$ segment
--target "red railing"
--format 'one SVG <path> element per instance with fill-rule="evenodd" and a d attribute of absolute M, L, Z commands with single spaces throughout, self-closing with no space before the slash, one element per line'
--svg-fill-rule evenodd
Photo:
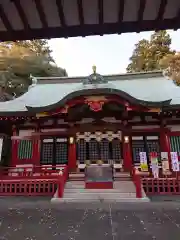
<path fill-rule="evenodd" d="M 24 178 L 31 179 L 43 179 L 41 178 L 48 179 L 53 179 L 58 177 L 60 169 L 49 169 L 49 167 L 35 166 L 32 167 L 5 167 L 1 168 L 0 173 L 0 178 L 1 180 L 22 179 L 26 179 Z M 66 168 L 66 166 L 64 166 L 61 168 L 62 170 Z"/>
<path fill-rule="evenodd" d="M 3 180 L 1 177 L 0 186 L 0 195 L 3 196 L 53 196 L 57 190 L 58 188 L 59 197 L 63 197 L 64 187 L 66 182 L 68 178 L 68 169 L 69 168 L 65 167 L 61 170 L 55 170 L 45 169 L 45 173 L 42 169 L 38 169 L 41 171 L 39 171 L 41 175 L 35 176 L 27 174 L 26 175 L 26 171 L 22 171 L 24 175 L 11 176 L 5 175 L 1 171 L 1 176 L 3 176 Z M 51 174 L 55 172 L 55 175 Z"/>
<path fill-rule="evenodd" d="M 61 198 L 63 197 L 65 185 L 68 179 L 69 172 L 68 171 L 68 167 L 67 167 L 61 172 L 60 176 L 57 190 L 54 195 L 55 198 Z"/>
<path fill-rule="evenodd" d="M 171 195 L 180 194 L 180 180 L 179 180 L 176 178 L 157 178 L 159 179 L 151 178 L 142 178 L 142 183 L 144 190 L 147 195 Z"/>
<path fill-rule="evenodd" d="M 136 197 L 138 198 L 142 198 L 142 187 L 141 176 L 136 173 L 136 169 L 133 167 L 131 172 L 131 176 L 135 186 L 136 190 Z"/>
<path fill-rule="evenodd" d="M 53 195 L 56 190 L 59 183 L 58 178 L 57 180 L 53 179 L 49 180 L 27 180 L 23 179 L 21 180 L 12 180 L 14 181 L 8 180 L 2 180 L 0 183 L 0 195 L 3 196 L 53 196 Z"/>

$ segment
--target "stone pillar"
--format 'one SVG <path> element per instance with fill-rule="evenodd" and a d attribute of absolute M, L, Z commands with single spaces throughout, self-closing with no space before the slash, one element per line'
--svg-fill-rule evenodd
<path fill-rule="evenodd" d="M 68 169 L 70 172 L 75 171 L 76 171 L 77 166 L 76 155 L 76 143 L 74 137 L 70 137 L 69 140 L 68 156 Z"/>
<path fill-rule="evenodd" d="M 132 151 L 130 141 L 129 136 L 124 135 L 123 140 L 123 156 L 124 170 L 126 171 L 130 171 L 132 168 Z"/>

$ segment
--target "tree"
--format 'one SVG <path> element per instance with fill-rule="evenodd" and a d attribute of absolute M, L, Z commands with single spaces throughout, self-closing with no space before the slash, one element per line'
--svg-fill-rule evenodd
<path fill-rule="evenodd" d="M 0 43 L 0 84 L 5 90 L 7 92 L 11 94 L 15 94 L 17 96 L 23 94 L 31 83 L 30 74 L 36 77 L 40 76 L 44 77 L 53 76 L 67 76 L 66 70 L 58 67 L 51 56 L 51 51 L 48 46 L 46 40 L 35 40 L 31 41 L 23 41 Z"/>
<path fill-rule="evenodd" d="M 177 85 L 180 85 L 180 53 L 175 53 L 177 54 L 169 54 L 165 56 L 165 57 L 161 59 L 160 64 L 161 68 L 164 69 L 164 74 L 175 81 Z"/>
<path fill-rule="evenodd" d="M 159 31 L 152 34 L 149 41 L 144 39 L 140 41 L 135 45 L 135 49 L 130 59 L 130 63 L 127 67 L 127 72 L 132 72 L 149 71 L 160 70 L 161 68 L 160 64 L 160 60 L 165 56 L 169 54 L 173 55 L 176 53 L 170 49 L 171 41 L 170 35 L 165 31 Z"/>

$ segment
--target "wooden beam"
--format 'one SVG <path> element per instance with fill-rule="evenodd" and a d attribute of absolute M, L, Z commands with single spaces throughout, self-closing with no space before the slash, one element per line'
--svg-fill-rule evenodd
<path fill-rule="evenodd" d="M 104 22 L 104 13 L 103 4 L 103 0 L 98 0 L 98 9 L 99 15 L 98 13 L 99 24 L 101 24 L 101 26 Z"/>
<path fill-rule="evenodd" d="M 174 27 L 175 25 L 174 30 L 178 30 L 179 29 L 180 15 L 180 6 L 178 10 L 177 9 L 177 14 L 174 20 Z"/>
<path fill-rule="evenodd" d="M 56 3 L 58 10 L 59 17 L 61 22 L 61 26 L 64 27 L 66 26 L 66 23 L 63 9 L 62 2 L 61 0 L 56 0 Z"/>
<path fill-rule="evenodd" d="M 0 18 L 1 18 L 4 25 L 8 31 L 12 32 L 13 30 L 12 26 L 6 14 L 2 5 L 1 3 L 0 6 Z"/>
<path fill-rule="evenodd" d="M 118 17 L 118 21 L 120 24 L 123 20 L 124 12 L 125 0 L 119 0 L 119 4 Z"/>
<path fill-rule="evenodd" d="M 168 1 L 169 0 L 161 0 L 159 10 L 157 16 L 155 20 L 155 29 L 158 30 L 159 30 L 159 26 L 160 27 L 163 20 L 163 18 L 165 11 Z"/>
<path fill-rule="evenodd" d="M 77 0 L 78 12 L 79 19 L 80 25 L 84 25 L 84 16 L 83 7 L 82 0 Z"/>
<path fill-rule="evenodd" d="M 29 25 L 27 17 L 23 8 L 21 4 L 20 0 L 13 0 L 13 2 L 17 10 L 21 20 L 24 26 L 25 31 L 26 30 L 29 30 L 30 29 L 30 25 Z"/>
<path fill-rule="evenodd" d="M 139 30 L 136 32 L 140 32 L 140 30 L 143 19 L 144 12 L 146 4 L 146 0 L 140 0 L 140 2 L 138 12 L 138 19 L 137 23 Z"/>
<path fill-rule="evenodd" d="M 34 0 L 38 13 L 42 24 L 43 28 L 48 28 L 48 23 L 46 17 L 46 15 L 43 9 L 43 6 L 41 0 Z"/>

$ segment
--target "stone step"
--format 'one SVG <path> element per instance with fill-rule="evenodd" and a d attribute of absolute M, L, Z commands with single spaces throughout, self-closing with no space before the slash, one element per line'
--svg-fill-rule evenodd
<path fill-rule="evenodd" d="M 127 189 L 87 189 L 83 188 L 81 189 L 66 189 L 65 188 L 64 193 L 75 193 L 79 194 L 80 192 L 83 193 L 97 193 L 95 194 L 102 193 L 113 193 L 111 194 L 116 193 L 130 193 L 128 192 L 134 193 L 136 192 L 135 189 L 129 189 L 131 190 Z"/>
<path fill-rule="evenodd" d="M 133 198 L 131 197 L 135 198 L 136 197 L 136 193 L 112 193 L 114 194 L 110 193 L 109 194 L 107 193 L 102 194 L 92 193 L 78 193 L 80 194 L 72 193 L 64 193 L 63 199 L 64 198 L 71 198 L 88 199 L 111 199 L 128 198 Z"/>
<path fill-rule="evenodd" d="M 111 202 L 113 203 L 120 202 L 125 203 L 146 202 L 150 202 L 149 198 L 127 198 L 111 199 L 103 199 L 105 200 L 99 199 L 88 199 L 74 198 L 76 199 L 68 198 L 52 198 L 51 201 L 51 203 L 58 203 L 56 204 L 61 203 L 69 202 L 80 203 L 87 203 L 85 202 L 92 203 L 96 203 L 109 202 L 107 203 Z"/>

